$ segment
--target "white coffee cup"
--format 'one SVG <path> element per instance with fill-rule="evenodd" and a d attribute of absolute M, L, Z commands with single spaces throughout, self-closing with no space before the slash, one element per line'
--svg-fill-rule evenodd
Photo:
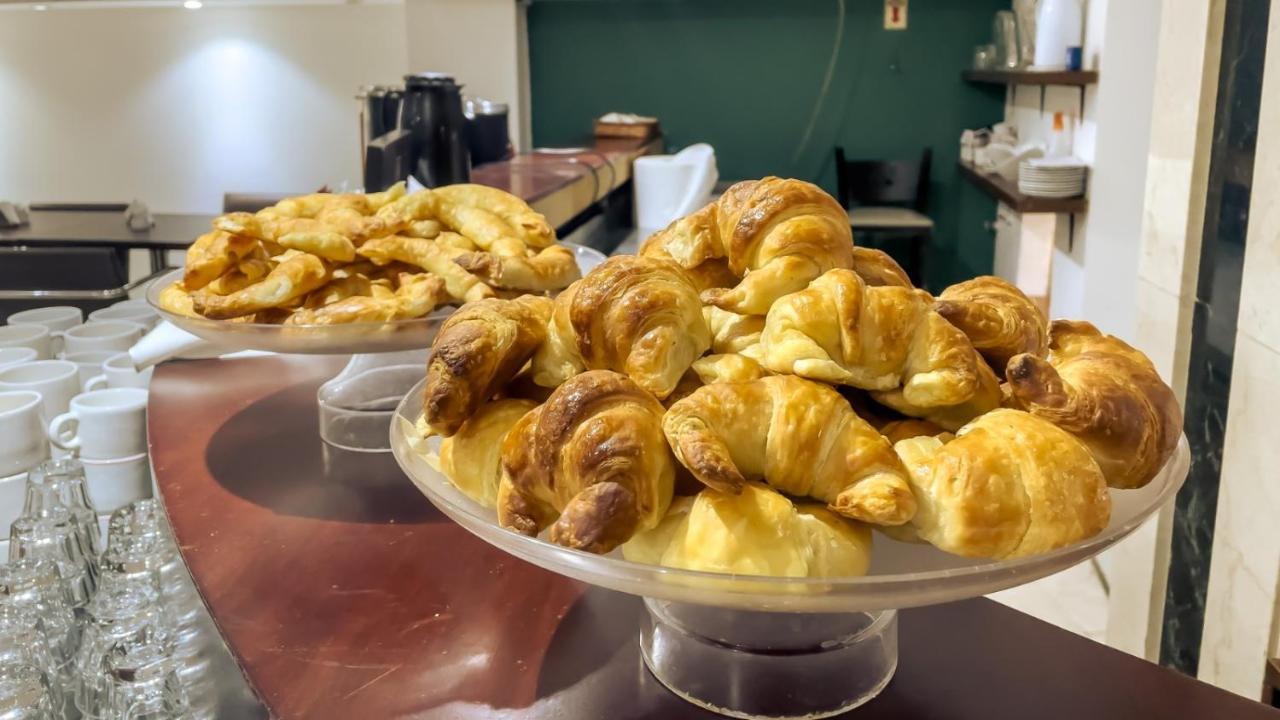
<path fill-rule="evenodd" d="M 73 363 L 60 360 L 41 360 L 14 366 L 0 370 L 0 392 L 19 391 L 29 390 L 38 393 L 41 397 L 41 414 L 46 421 L 68 410 L 70 399 L 81 392 L 77 366 Z"/>
<path fill-rule="evenodd" d="M 5 347 L 0 349 L 0 370 L 7 367 L 33 361 L 38 358 L 38 354 L 36 350 L 26 347 Z"/>
<path fill-rule="evenodd" d="M 71 400 L 70 410 L 55 417 L 48 425 L 48 437 L 55 446 L 73 452 L 78 451 L 83 459 L 107 459 L 127 457 L 146 452 L 146 419 L 147 391 L 136 388 L 115 388 L 82 393 Z"/>
<path fill-rule="evenodd" d="M 138 500 L 152 497 L 152 487 L 149 461 L 146 452 L 131 457 L 106 460 L 82 459 L 89 493 L 99 513 L 107 514 Z"/>
<path fill-rule="evenodd" d="M 132 322 L 143 325 L 148 330 L 158 323 L 160 318 L 157 312 L 149 306 L 125 305 L 116 304 L 109 307 L 100 309 L 90 313 L 88 322 L 98 322 L 122 320 L 128 322 Z"/>
<path fill-rule="evenodd" d="M 0 326 L 0 347 L 27 347 L 36 351 L 38 359 L 49 359 L 53 357 L 53 338 L 52 333 L 46 326 L 35 324 L 12 325 Z"/>
<path fill-rule="evenodd" d="M 8 317 L 8 325 L 43 325 L 49 329 L 52 337 L 51 346 L 51 355 L 57 355 L 61 350 L 62 341 L 61 336 L 66 330 L 79 325 L 83 322 L 83 314 L 80 308 L 72 306 L 49 306 L 18 312 Z"/>
<path fill-rule="evenodd" d="M 93 350 L 113 350 L 117 352 L 126 352 L 143 335 L 144 327 L 137 323 L 119 320 L 95 321 L 70 329 L 64 333 L 64 347 L 67 354 Z"/>
<path fill-rule="evenodd" d="M 25 390 L 10 392 L 0 392 L 0 478 L 26 471 L 35 466 L 48 457 L 48 445 L 44 432 L 41 410 L 41 395 L 37 392 Z"/>
<path fill-rule="evenodd" d="M 82 388 L 89 390 L 87 386 L 91 379 L 103 374 L 103 364 L 120 353 L 110 350 L 94 350 L 92 351 L 83 351 L 64 355 L 62 359 L 76 364 Z"/>
<path fill-rule="evenodd" d="M 129 353 L 119 353 L 104 361 L 101 368 L 102 373 L 88 380 L 85 385 L 85 391 L 96 390 L 106 388 L 148 388 L 155 366 L 148 367 L 140 373 L 136 370 Z"/>
<path fill-rule="evenodd" d="M 0 525 L 9 526 L 24 512 L 27 473 L 26 471 L 0 478 Z M 0 549 L 0 556 L 7 558 L 7 545 Z"/>

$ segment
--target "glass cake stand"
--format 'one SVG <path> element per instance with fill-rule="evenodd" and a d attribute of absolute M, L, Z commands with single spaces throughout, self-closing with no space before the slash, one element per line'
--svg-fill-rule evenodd
<path fill-rule="evenodd" d="M 161 291 L 182 278 L 182 268 L 159 277 L 147 287 L 146 300 L 167 322 L 227 351 L 254 350 L 287 354 L 352 355 L 350 362 L 338 375 L 321 386 L 317 394 L 321 437 L 327 444 L 358 452 L 389 452 L 387 430 L 395 409 L 409 387 L 422 379 L 427 351 L 442 323 L 457 309 L 453 306 L 443 307 L 420 319 L 326 325 L 281 325 L 233 322 L 181 315 L 167 310 L 158 303 Z M 560 243 L 573 251 L 583 275 L 606 260 L 606 256 L 594 249 L 572 243 Z"/>
<path fill-rule="evenodd" d="M 437 449 L 438 439 L 421 440 L 415 428 L 421 412 L 421 382 L 403 398 L 391 427 L 391 448 L 402 469 L 435 506 L 479 538 L 532 564 L 586 583 L 643 597 L 649 614 L 638 635 L 644 663 L 663 685 L 689 702 L 733 718 L 822 718 L 845 712 L 874 698 L 891 679 L 898 661 L 896 610 L 966 599 L 1021 585 L 1063 570 L 1089 558 L 1122 539 L 1176 495 L 1188 472 L 1190 453 L 1184 436 L 1172 458 L 1150 484 L 1138 490 L 1112 490 L 1113 509 L 1109 526 L 1097 536 L 1050 553 L 1006 562 L 949 555 L 928 545 L 897 542 L 877 533 L 870 572 L 864 577 L 811 579 L 730 575 L 675 569 L 626 561 L 617 550 L 606 557 L 569 549 L 499 528 L 494 512 L 467 497 L 427 462 L 424 453 Z"/>

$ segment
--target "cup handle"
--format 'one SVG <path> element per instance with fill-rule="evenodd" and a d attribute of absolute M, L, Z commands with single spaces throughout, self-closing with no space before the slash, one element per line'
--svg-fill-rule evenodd
<path fill-rule="evenodd" d="M 61 414 L 54 418 L 50 423 L 47 430 L 50 441 L 56 446 L 64 450 L 71 451 L 78 450 L 81 444 L 78 434 L 74 434 L 68 439 L 64 440 L 62 436 L 67 424 L 76 423 L 78 427 L 79 417 L 73 410 Z"/>
<path fill-rule="evenodd" d="M 59 359 L 63 357 L 65 350 L 65 331 L 50 331 L 50 346 L 53 357 Z"/>
<path fill-rule="evenodd" d="M 105 374 L 100 374 L 89 379 L 84 386 L 84 392 L 88 392 L 108 388 L 108 382 Z"/>

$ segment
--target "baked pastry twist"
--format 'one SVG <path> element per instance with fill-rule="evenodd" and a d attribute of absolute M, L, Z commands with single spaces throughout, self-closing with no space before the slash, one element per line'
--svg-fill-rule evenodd
<path fill-rule="evenodd" d="M 1111 503 L 1102 472 L 1082 443 L 1051 423 L 1019 410 L 997 409 L 962 427 L 955 439 L 944 444 L 936 437 L 918 437 L 900 441 L 894 446 L 910 473 L 911 487 L 919 506 L 910 528 L 918 537 L 947 552 L 970 557 L 1015 558 L 1044 553 L 1090 537 L 1102 531 L 1109 522 Z"/>
<path fill-rule="evenodd" d="M 505 398 L 484 403 L 460 426 L 456 433 L 442 440 L 439 449 L 440 470 L 463 492 L 486 507 L 496 506 L 498 489 L 502 473 L 501 450 L 506 435 L 525 414 L 537 407 L 537 403 L 526 399 Z"/>
<path fill-rule="evenodd" d="M 1124 342 L 1083 321 L 1055 320 L 1050 327 L 1050 352 L 1048 360 L 1028 354 L 1013 357 L 1007 370 L 1010 404 L 1054 424 L 1079 438 L 1088 448 L 1103 471 L 1110 486 L 1118 488 L 1140 488 L 1152 480 L 1175 450 L 1182 427 L 1182 413 L 1173 392 L 1163 381 L 1147 357 Z"/>
<path fill-rule="evenodd" d="M 424 393 L 424 414 L 429 425 L 435 432 L 446 436 L 454 434 L 467 418 L 517 374 L 545 339 L 552 300 L 537 296 L 523 296 L 512 300 L 488 299 L 466 304 L 447 319 L 441 326 L 432 344 Z"/>
<path fill-rule="evenodd" d="M 296 301 L 300 303 L 304 296 L 326 284 L 331 276 L 332 267 L 319 257 L 304 253 L 298 253 L 283 260 L 259 281 L 227 295 L 216 295 L 206 289 L 192 294 L 193 308 L 198 314 L 211 319 L 226 319 L 239 317 L 282 306 Z"/>
<path fill-rule="evenodd" d="M 486 252 L 464 252 L 454 258 L 454 262 L 467 271 L 483 279 L 494 287 L 526 291 L 543 292 L 562 289 L 582 277 L 573 251 L 563 246 L 554 245 L 543 249 L 532 257 L 508 257 Z"/>
<path fill-rule="evenodd" d="M 743 279 L 732 289 L 709 289 L 702 292 L 704 302 L 738 313 L 764 315 L 777 298 L 804 288 L 807 283 L 831 268 L 852 268 L 853 242 L 847 212 L 836 200 L 815 185 L 799 180 L 768 177 L 761 180 L 740 182 L 729 188 L 718 200 L 669 226 L 650 240 L 684 268 L 695 268 L 715 258 L 726 258 L 731 273 Z"/>
<path fill-rule="evenodd" d="M 502 447 L 502 463 L 505 473 L 499 487 L 497 512 L 500 525 L 532 537 L 550 525 L 549 539 L 558 545 L 604 554 L 631 538 L 635 532 L 655 527 L 666 512 L 672 497 L 675 468 L 661 429 L 663 409 L 654 397 L 626 376 L 604 369 L 573 376 L 551 394 L 545 403 L 522 417 L 507 435 Z"/>
<path fill-rule="evenodd" d="M 931 409 L 957 406 L 974 399 L 984 384 L 983 363 L 966 337 L 931 309 L 931 297 L 922 291 L 897 286 L 869 287 L 854 271 L 838 269 L 825 273 L 803 290 L 782 298 L 770 309 L 761 338 L 762 365 L 773 371 L 877 391 L 892 391 L 901 387 L 901 403 L 888 403 L 901 412 L 915 416 Z M 998 405 L 998 392 L 991 397 L 988 409 Z"/>
<path fill-rule="evenodd" d="M 694 496 L 677 498 L 660 524 L 652 530 L 640 533 L 621 547 L 627 560 L 676 568 L 741 575 L 792 577 L 854 577 L 867 574 L 873 541 L 868 527 L 844 519 L 815 503 L 795 503 L 766 486 L 748 482 L 737 495 L 706 489 Z"/>
<path fill-rule="evenodd" d="M 710 347 L 710 336 L 696 291 L 687 275 L 675 263 L 635 256 L 618 256 L 610 258 L 556 297 L 546 342 L 533 358 L 534 380 L 550 388 L 585 369 L 610 369 L 630 376 L 639 386 L 661 399 L 669 396 L 689 366 Z"/>
<path fill-rule="evenodd" d="M 938 313 L 967 335 L 975 348 L 988 360 L 995 371 L 1003 377 L 1008 361 L 1015 355 L 1029 353 L 1043 358 L 1048 352 L 1048 322 L 1037 306 L 1017 287 L 998 277 L 983 276 L 950 286 L 943 291 L 934 307 Z"/>
<path fill-rule="evenodd" d="M 726 492 L 739 493 L 747 481 L 760 479 L 783 493 L 820 500 L 842 515 L 874 524 L 901 525 L 915 514 L 915 501 L 908 487 L 904 469 L 886 439 L 856 414 L 845 399 L 832 388 L 787 374 L 737 383 L 717 383 L 704 386 L 670 407 L 663 422 L 664 432 L 677 458 L 706 486 Z"/>

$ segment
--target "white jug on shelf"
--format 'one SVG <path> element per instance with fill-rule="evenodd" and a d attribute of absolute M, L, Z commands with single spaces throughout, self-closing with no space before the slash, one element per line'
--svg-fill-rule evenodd
<path fill-rule="evenodd" d="M 1083 22 L 1082 8 L 1080 0 L 1041 0 L 1036 21 L 1035 53 L 1033 70 L 1064 70 L 1067 66 L 1067 48 L 1082 46 Z"/>
<path fill-rule="evenodd" d="M 665 227 L 673 221 L 695 211 L 705 205 L 719 177 L 713 148 L 704 142 L 687 147 L 675 155 L 643 156 L 634 161 L 634 196 L 637 227 L 645 231 L 654 231 Z"/>

